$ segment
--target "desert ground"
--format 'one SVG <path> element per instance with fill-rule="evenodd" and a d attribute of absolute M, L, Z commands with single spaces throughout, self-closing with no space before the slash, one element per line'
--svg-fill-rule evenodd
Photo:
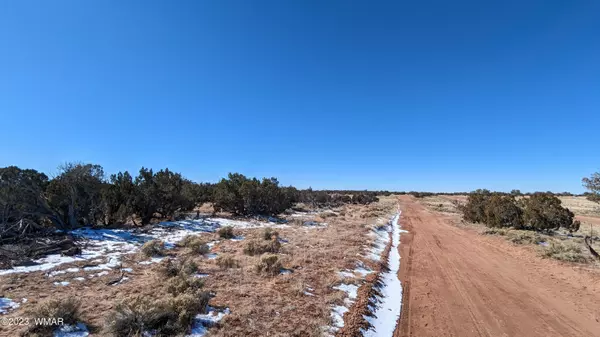
<path fill-rule="evenodd" d="M 397 199 L 391 196 L 369 205 L 347 205 L 337 208 L 307 212 L 296 212 L 286 215 L 288 222 L 250 219 L 212 218 L 175 222 L 156 226 L 144 234 L 167 242 L 167 249 L 162 256 L 149 257 L 142 254 L 135 233 L 106 230 L 100 231 L 88 230 L 79 232 L 85 258 L 65 259 L 63 264 L 57 256 L 53 262 L 31 267 L 19 267 L 0 271 L 0 297 L 11 302 L 5 306 L 3 318 L 7 322 L 35 316 L 32 310 L 49 300 L 75 297 L 81 301 L 81 317 L 87 330 L 76 334 L 54 331 L 54 336 L 104 336 L 113 332 L 107 330 L 107 318 L 121 302 L 141 298 L 151 302 L 170 297 L 168 285 L 171 279 L 164 273 L 167 263 L 194 262 L 191 277 L 203 280 L 203 289 L 210 292 L 209 311 L 197 319 L 191 331 L 182 335 L 195 336 L 286 336 L 358 335 L 361 328 L 368 330 L 369 324 L 363 314 L 369 312 L 370 297 L 375 296 L 376 280 L 383 266 L 382 257 L 389 252 L 390 222 L 397 212 Z M 280 249 L 276 252 L 277 270 L 259 271 L 257 267 L 268 254 L 249 254 L 245 251 L 251 241 L 259 245 L 276 243 Z M 0 328 L 0 336 L 33 335 L 26 324 L 4 324 Z M 180 244 L 187 235 L 199 238 L 211 248 L 201 255 Z M 219 237 L 218 228 L 231 227 L 233 238 Z M 222 265 L 226 259 L 231 265 Z"/>
<path fill-rule="evenodd" d="M 516 244 L 496 235 L 482 235 L 480 226 L 462 223 L 450 201 L 461 198 L 438 196 L 419 200 L 409 196 L 402 196 L 400 200 L 402 228 L 410 232 L 402 237 L 402 279 L 404 294 L 401 320 L 394 336 L 600 336 L 600 275 L 597 263 L 569 263 L 540 257 L 537 247 Z M 589 232 L 589 224 L 598 224 L 599 215 L 597 206 L 581 197 L 566 197 L 564 204 L 572 209 L 582 222 L 581 232 Z"/>
<path fill-rule="evenodd" d="M 456 200 L 465 201 L 465 196 L 432 196 L 423 198 L 390 195 L 368 205 L 349 204 L 332 208 L 288 212 L 279 219 L 235 218 L 227 214 L 214 214 L 207 208 L 198 209 L 202 217 L 163 223 L 136 230 L 79 230 L 72 233 L 84 250 L 78 257 L 49 256 L 32 265 L 0 270 L 0 293 L 3 324 L 0 328 L 0 336 L 49 336 L 72 337 L 118 335 L 107 327 L 122 304 L 141 301 L 154 308 L 178 298 L 179 281 L 200 280 L 208 302 L 207 311 L 196 316 L 189 331 L 176 334 L 183 336 L 477 336 L 600 336 L 600 264 L 583 249 L 577 262 L 561 261 L 562 255 L 543 255 L 549 242 L 581 244 L 581 236 L 599 234 L 600 211 L 596 204 L 579 197 L 562 197 L 564 205 L 571 208 L 582 223 L 580 230 L 572 235 L 540 237 L 533 241 L 520 231 L 490 231 L 483 226 L 464 222 L 457 209 Z M 40 313 L 37 309 L 47 301 L 74 298 L 80 301 L 79 326 L 40 332 L 31 331 L 31 319 Z M 164 241 L 164 250 L 154 255 L 145 253 L 145 244 L 151 239 Z M 252 247 L 268 247 L 266 251 L 252 252 Z M 144 331 L 143 336 L 161 335 L 151 331 Z M 223 227 L 229 230 L 229 237 L 221 234 Z"/>

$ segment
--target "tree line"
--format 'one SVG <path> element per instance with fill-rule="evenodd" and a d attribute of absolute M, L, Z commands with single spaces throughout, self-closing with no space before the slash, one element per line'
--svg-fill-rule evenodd
<path fill-rule="evenodd" d="M 282 187 L 276 178 L 248 178 L 238 173 L 232 173 L 217 183 L 196 183 L 167 168 L 156 171 L 142 167 L 135 176 L 126 171 L 106 176 L 101 165 L 78 163 L 68 163 L 59 167 L 58 174 L 52 178 L 41 172 L 31 169 L 24 169 L 14 166 L 0 168 L 0 237 L 8 231 L 24 233 L 50 227 L 65 230 L 83 226 L 106 225 L 120 225 L 127 222 L 147 224 L 156 219 L 169 219 L 182 212 L 188 212 L 204 202 L 212 202 L 215 210 L 231 212 L 235 215 L 278 215 L 299 201 L 315 207 L 332 206 L 348 203 L 366 204 L 377 201 L 376 192 L 332 193 L 325 191 L 299 190 L 292 186 Z"/>

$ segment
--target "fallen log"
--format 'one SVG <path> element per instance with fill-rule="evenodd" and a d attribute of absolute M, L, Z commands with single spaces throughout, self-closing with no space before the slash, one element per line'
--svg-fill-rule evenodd
<path fill-rule="evenodd" d="M 586 236 L 584 239 L 584 241 L 590 252 L 596 259 L 600 260 L 600 254 L 594 250 L 592 246 L 591 247 L 592 242 L 592 238 L 590 236 Z"/>

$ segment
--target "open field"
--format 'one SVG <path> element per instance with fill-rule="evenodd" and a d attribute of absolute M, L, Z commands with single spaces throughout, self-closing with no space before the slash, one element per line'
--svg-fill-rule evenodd
<path fill-rule="evenodd" d="M 68 325 L 74 332 L 52 329 L 34 333 L 28 325 L 13 324 L 0 326 L 0 336 L 133 336 L 137 333 L 114 330 L 119 317 L 126 327 L 136 326 L 134 318 L 183 316 L 178 306 L 190 300 L 207 304 L 198 314 L 192 313 L 189 327 L 172 333 L 141 329 L 142 335 L 171 336 L 400 336 L 600 336 L 600 313 L 597 309 L 600 298 L 600 264 L 585 248 L 582 238 L 600 223 L 594 205 L 579 197 L 569 197 L 562 201 L 571 207 L 583 224 L 573 235 L 491 228 L 462 221 L 457 201 L 466 202 L 466 197 L 437 195 L 420 198 L 391 195 L 367 205 L 348 204 L 308 210 L 300 203 L 277 218 L 234 217 L 226 212 L 215 212 L 208 203 L 184 220 L 158 223 L 131 229 L 80 229 L 70 232 L 82 250 L 76 256 L 50 255 L 25 265 L 0 270 L 1 318 L 14 322 L 40 315 L 39 307 L 53 300 L 79 299 L 78 325 Z M 600 250 L 597 240 L 592 246 Z"/>
<path fill-rule="evenodd" d="M 107 336 L 107 317 L 121 302 L 141 297 L 155 301 L 170 297 L 168 285 L 170 280 L 162 270 L 167 261 L 193 261 L 195 266 L 190 276 L 204 280 L 203 288 L 211 293 L 208 317 L 223 317 L 219 322 L 196 322 L 192 336 L 202 336 L 203 328 L 210 328 L 211 336 L 289 336 L 354 335 L 366 322 L 360 313 L 367 309 L 375 278 L 381 268 L 380 259 L 389 240 L 388 233 L 384 228 L 396 211 L 396 198 L 389 197 L 368 206 L 349 205 L 321 212 L 288 214 L 288 224 L 249 220 L 230 220 L 221 218 L 175 223 L 160 229 L 154 237 L 168 241 L 165 256 L 149 258 L 139 252 L 140 243 L 117 231 L 93 232 L 88 230 L 82 239 L 86 246 L 100 245 L 102 253 L 89 259 L 79 258 L 38 271 L 39 267 L 0 271 L 1 297 L 11 299 L 17 308 L 8 309 L 3 318 L 12 319 L 29 316 L 29 311 L 50 299 L 60 299 L 75 295 L 81 302 L 81 316 L 92 335 Z M 281 264 L 274 274 L 256 271 L 265 255 L 259 254 L 252 256 L 243 252 L 250 242 L 261 244 L 268 243 L 278 241 L 279 251 L 274 253 Z M 203 256 L 177 244 L 189 233 L 209 244 L 210 250 Z M 26 331 L 26 326 L 12 325 L 0 327 L 0 336 L 13 336 Z M 219 238 L 218 229 L 231 225 L 234 237 L 230 239 Z M 228 266 L 220 265 L 226 256 L 232 263 Z M 266 237 L 265 228 L 271 229 L 271 237 Z M 157 232 L 155 227 L 148 235 Z"/>

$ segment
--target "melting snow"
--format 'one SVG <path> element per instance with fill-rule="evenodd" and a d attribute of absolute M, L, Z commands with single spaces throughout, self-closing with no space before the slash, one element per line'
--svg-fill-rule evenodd
<path fill-rule="evenodd" d="M 20 304 L 15 302 L 8 298 L 0 297 L 0 314 L 6 314 L 8 311 L 16 309 L 20 307 Z M 26 302 L 25 298 L 23 302 L 23 303 Z"/>
<path fill-rule="evenodd" d="M 54 332 L 54 337 L 85 337 L 89 336 L 88 330 L 85 324 L 81 323 L 77 323 L 76 325 L 63 325 L 57 328 Z"/>
<path fill-rule="evenodd" d="M 70 284 L 70 282 L 66 281 L 62 281 L 60 282 L 56 282 L 52 283 L 56 286 L 60 286 L 58 285 L 65 286 L 66 286 Z"/>
<path fill-rule="evenodd" d="M 147 232 L 141 232 L 137 229 L 128 230 L 120 229 L 94 229 L 86 227 L 69 232 L 73 236 L 89 240 L 82 249 L 82 254 L 70 257 L 57 254 L 53 254 L 33 261 L 36 265 L 26 266 L 17 266 L 11 269 L 0 270 L 0 275 L 51 270 L 60 265 L 80 261 L 95 261 L 100 258 L 108 258 L 110 262 L 94 267 L 89 267 L 85 270 L 109 270 L 116 267 L 120 264 L 120 256 L 125 254 L 134 253 L 139 250 L 142 244 L 153 239 L 163 240 L 168 248 L 173 248 L 175 244 L 187 235 L 212 232 L 223 226 L 232 226 L 238 228 L 283 227 L 289 226 L 284 224 L 275 224 L 263 221 L 251 220 L 246 221 L 217 218 L 188 220 L 160 223 Z M 50 277 L 69 272 L 71 268 L 64 271 L 55 271 L 48 273 Z M 153 260 L 141 264 L 155 263 L 159 260 Z"/>
<path fill-rule="evenodd" d="M 392 336 L 398 319 L 400 315 L 402 302 L 402 286 L 397 274 L 400 267 L 400 257 L 398 247 L 400 243 L 400 233 L 405 231 L 400 229 L 399 221 L 400 213 L 393 218 L 392 223 L 393 228 L 392 235 L 392 245 L 388 259 L 388 269 L 382 276 L 382 285 L 380 289 L 381 296 L 372 301 L 377 303 L 374 313 L 375 317 L 365 317 L 372 326 L 368 331 L 363 331 L 363 335 L 368 337 L 383 336 Z"/>
<path fill-rule="evenodd" d="M 218 310 L 209 306 L 207 314 L 199 314 L 194 318 L 194 322 L 192 324 L 191 333 L 185 337 L 201 337 L 205 335 L 208 331 L 208 329 L 216 324 L 226 315 L 230 313 L 229 309 L 227 308 L 221 311 Z"/>

